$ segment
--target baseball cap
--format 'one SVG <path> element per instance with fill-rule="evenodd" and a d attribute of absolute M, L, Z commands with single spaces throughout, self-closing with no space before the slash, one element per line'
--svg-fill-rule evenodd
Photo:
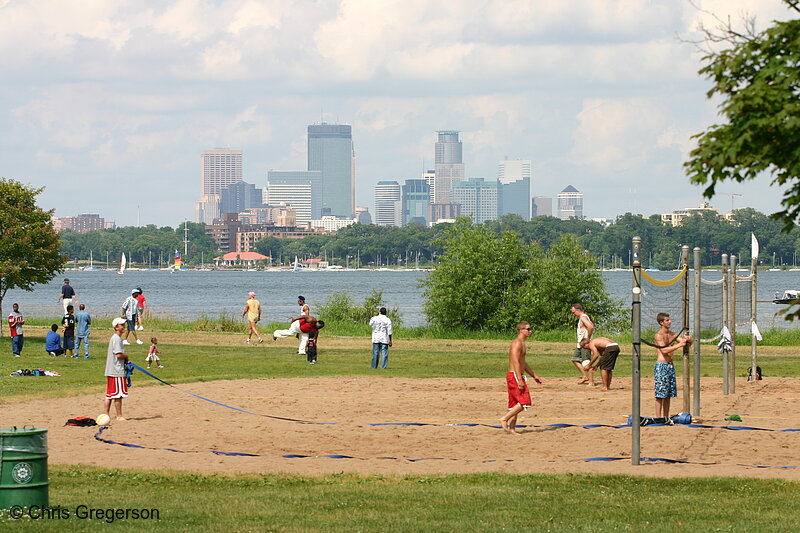
<path fill-rule="evenodd" d="M 132 295 L 137 294 L 141 292 L 139 289 L 133 289 L 131 292 Z"/>
<path fill-rule="evenodd" d="M 120 317 L 116 317 L 118 318 L 113 319 L 112 324 L 112 328 L 114 328 L 119 325 L 122 324 L 126 324 L 126 319 Z"/>
<path fill-rule="evenodd" d="M 62 281 L 67 282 L 71 281 L 69 279 L 69 278 L 63 278 L 65 279 Z"/>

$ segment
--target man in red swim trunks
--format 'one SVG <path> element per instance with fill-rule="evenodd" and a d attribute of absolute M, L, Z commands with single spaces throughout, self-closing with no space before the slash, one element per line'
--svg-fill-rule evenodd
<path fill-rule="evenodd" d="M 508 392 L 508 413 L 500 419 L 501 425 L 507 433 L 519 435 L 516 429 L 517 415 L 531 405 L 530 393 L 525 376 L 525 372 L 533 378 L 536 383 L 542 384 L 541 380 L 526 362 L 526 355 L 527 351 L 525 341 L 531 336 L 531 327 L 529 323 L 523 321 L 516 324 L 517 336 L 512 342 L 509 353 L 509 371 L 506 377 Z"/>

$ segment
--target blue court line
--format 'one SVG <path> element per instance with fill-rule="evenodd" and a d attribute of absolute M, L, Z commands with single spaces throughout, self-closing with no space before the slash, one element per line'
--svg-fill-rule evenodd
<path fill-rule="evenodd" d="M 693 464 L 706 466 L 720 464 L 715 462 L 695 462 L 686 460 L 662 458 L 657 458 L 641 457 L 639 461 L 648 462 L 662 462 L 670 464 Z M 630 460 L 630 457 L 596 457 L 592 458 L 585 458 L 584 461 L 589 462 L 616 461 L 623 460 Z M 797 468 L 797 466 L 781 465 L 761 465 L 737 464 L 737 466 L 761 468 L 770 468 L 793 469 Z"/>
<path fill-rule="evenodd" d="M 415 458 L 382 457 L 367 458 L 336 454 L 315 455 L 295 454 L 286 454 L 279 457 L 290 459 L 297 458 L 318 458 L 341 459 L 368 460 L 372 459 L 383 460 L 396 460 L 412 462 L 416 462 L 432 460 L 444 460 L 473 462 L 472 460 L 464 459 L 437 457 Z M 109 426 L 102 426 L 93 437 L 104 444 L 118 445 L 131 448 L 144 449 L 160 451 L 167 451 L 177 453 L 206 453 L 205 451 L 199 450 L 191 450 L 187 451 L 171 448 L 166 448 L 152 447 L 128 443 L 119 442 L 100 436 L 103 432 L 109 429 Z M 218 450 L 208 450 L 208 452 L 218 455 L 240 457 L 266 457 L 262 455 L 242 452 L 226 452 Z M 495 459 L 479 461 L 483 463 L 496 462 L 513 462 L 513 460 L 507 459 L 496 460 Z"/>

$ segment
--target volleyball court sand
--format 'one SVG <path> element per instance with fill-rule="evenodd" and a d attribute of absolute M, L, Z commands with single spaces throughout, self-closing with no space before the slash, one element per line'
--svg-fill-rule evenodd
<path fill-rule="evenodd" d="M 264 414 L 336 424 L 305 424 L 250 415 L 209 403 L 165 386 L 133 387 L 125 405 L 128 421 L 115 423 L 101 435 L 109 440 L 157 448 L 170 448 L 192 453 L 132 448 L 104 443 L 92 438 L 98 429 L 62 426 L 68 418 L 78 415 L 96 416 L 101 410 L 102 395 L 95 395 L 5 404 L 4 420 L 49 429 L 50 464 L 85 464 L 106 467 L 185 470 L 207 473 L 292 473 L 308 475 L 347 471 L 368 474 L 426 474 L 486 472 L 540 473 L 610 473 L 668 477 L 685 476 L 733 476 L 800 479 L 800 468 L 758 468 L 752 465 L 800 467 L 798 433 L 689 428 L 685 426 L 641 428 L 642 457 L 688 460 L 689 464 L 630 464 L 631 428 L 547 428 L 548 423 L 624 425 L 631 408 L 630 379 L 614 380 L 615 389 L 607 393 L 575 384 L 574 379 L 551 379 L 534 388 L 533 407 L 520 417 L 520 424 L 537 426 L 522 429 L 522 436 L 508 435 L 498 428 L 445 425 L 467 423 L 497 425 L 507 403 L 503 376 L 493 379 L 417 379 L 389 378 L 377 376 L 329 378 L 256 379 L 185 384 L 183 389 L 226 404 Z M 771 378 L 755 383 L 738 382 L 736 395 L 722 396 L 720 379 L 708 378 L 702 383 L 702 423 L 715 426 L 742 425 L 773 429 L 800 428 L 796 406 L 800 385 L 797 379 Z M 653 414 L 651 380 L 643 380 L 642 415 Z M 255 454 L 259 457 L 213 455 L 211 450 Z M 625 458 L 608 462 L 588 462 L 584 459 L 603 456 Z M 383 423 L 428 423 L 432 426 L 373 425 Z M 738 413 L 744 422 L 725 422 L 725 416 Z M 682 398 L 673 399 L 673 413 L 681 410 Z M 320 457 L 333 454 L 355 457 L 349 460 Z M 311 456 L 303 458 L 283 458 L 289 454 Z"/>

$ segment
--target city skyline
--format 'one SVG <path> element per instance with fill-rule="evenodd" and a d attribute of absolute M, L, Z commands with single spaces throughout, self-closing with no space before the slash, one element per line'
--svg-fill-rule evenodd
<path fill-rule="evenodd" d="M 681 166 L 693 144 L 690 138 L 718 121 L 714 102 L 705 99 L 710 83 L 698 75 L 701 53 L 689 41 L 699 38 L 698 23 L 715 24 L 708 11 L 737 24 L 744 12 L 755 16 L 758 31 L 777 21 L 794 17 L 778 0 L 705 0 L 695 3 L 651 0 L 493 1 L 480 1 L 467 11 L 456 1 L 405 3 L 326 2 L 221 0 L 167 1 L 158 4 L 88 1 L 77 6 L 42 0 L 0 3 L 0 65 L 6 75 L 0 90 L 0 176 L 45 189 L 38 202 L 61 218 L 96 212 L 123 227 L 139 223 L 175 226 L 183 220 L 194 220 L 197 201 L 197 153 L 220 146 L 244 152 L 243 180 L 263 189 L 269 169 L 306 169 L 308 123 L 351 124 L 356 156 L 355 206 L 370 206 L 378 181 L 416 179 L 435 166 L 434 144 L 439 131 L 459 131 L 466 179 L 496 180 L 498 162 L 506 158 L 532 160 L 531 196 L 554 197 L 569 184 L 585 194 L 584 217 L 608 217 L 629 212 L 652 215 L 701 204 L 702 188 L 689 184 Z M 779 209 L 782 193 L 764 177 L 751 183 L 724 183 L 710 204 L 727 213 L 736 192 L 735 207 L 753 207 L 768 214 Z"/>

